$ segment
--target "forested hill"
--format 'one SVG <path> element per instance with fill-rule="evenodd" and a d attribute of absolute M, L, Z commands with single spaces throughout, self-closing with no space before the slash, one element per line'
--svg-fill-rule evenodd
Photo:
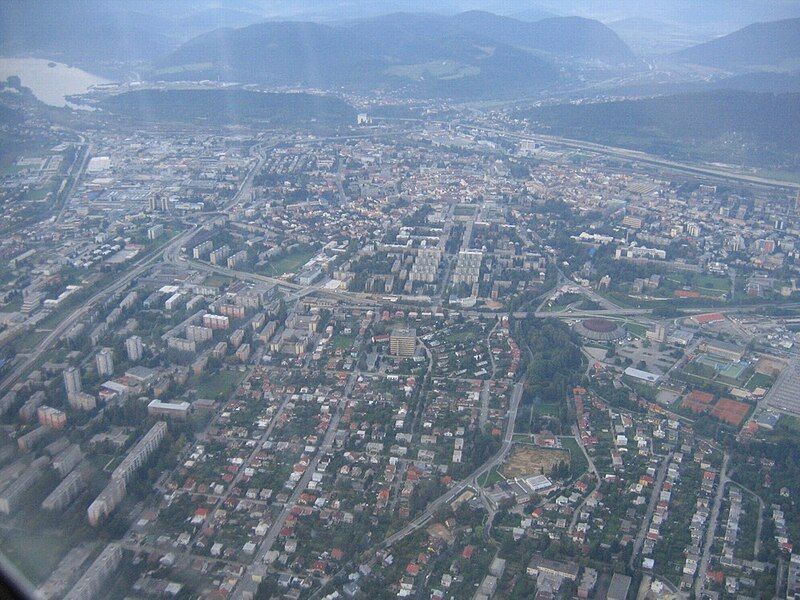
<path fill-rule="evenodd" d="M 800 18 L 760 23 L 755 23 L 722 37 L 686 49 L 674 54 L 673 58 L 685 62 L 707 65 L 725 69 L 734 70 L 742 68 L 767 67 L 775 69 L 786 68 L 792 70 L 800 67 Z"/>
<path fill-rule="evenodd" d="M 800 94 L 771 94 L 740 91 L 722 90 L 710 92 L 643 99 L 586 104 L 566 104 L 539 107 L 518 112 L 517 116 L 527 118 L 535 130 L 572 138 L 636 149 L 674 158 L 691 158 L 765 166 L 800 167 L 800 149 L 797 144 L 800 134 Z"/>
<path fill-rule="evenodd" d="M 313 120 L 329 123 L 352 122 L 355 118 L 355 109 L 336 97 L 303 93 L 267 93 L 237 89 L 146 89 L 122 93 L 105 99 L 101 104 L 101 109 L 136 120 L 153 121 L 200 121 L 218 124 L 229 124 L 255 120 L 282 123 L 308 122 Z"/>

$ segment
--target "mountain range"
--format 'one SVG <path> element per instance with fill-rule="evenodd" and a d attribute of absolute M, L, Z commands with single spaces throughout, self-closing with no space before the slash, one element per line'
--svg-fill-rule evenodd
<path fill-rule="evenodd" d="M 473 11 L 452 16 L 400 13 L 332 26 L 307 22 L 265 22 L 238 29 L 222 29 L 197 37 L 156 62 L 150 77 L 161 79 L 210 79 L 283 85 L 340 86 L 403 88 L 413 92 L 459 96 L 480 93 L 522 92 L 540 89 L 558 81 L 558 63 L 577 61 L 600 63 L 617 63 L 634 60 L 633 54 L 614 32 L 598 22 L 575 17 L 551 18 L 531 23 L 478 11 Z"/>
<path fill-rule="evenodd" d="M 698 65 L 728 72 L 714 75 L 764 73 L 754 78 L 709 83 L 708 89 L 731 83 L 736 89 L 756 89 L 763 82 L 766 90 L 793 90 L 794 74 L 787 79 L 782 75 L 800 71 L 800 18 L 753 24 L 727 35 L 675 52 L 675 48 L 709 36 L 689 33 L 678 23 L 633 16 L 607 25 L 581 16 L 546 16 L 558 11 L 552 1 L 539 0 L 535 3 L 510 2 L 506 9 L 535 20 L 503 16 L 480 10 L 442 14 L 462 6 L 475 6 L 475 0 L 449 0 L 430 8 L 438 13 L 399 13 L 361 18 L 347 17 L 394 7 L 402 1 L 320 0 L 316 3 L 282 0 L 174 0 L 168 3 L 134 0 L 121 4 L 112 0 L 49 0 L 45 2 L 5 0 L 0 18 L 0 55 L 36 56 L 70 64 L 116 79 L 132 75 L 158 81 L 211 80 L 281 86 L 313 86 L 327 89 L 392 90 L 419 96 L 446 96 L 455 98 L 508 97 L 546 92 L 623 90 L 626 85 L 663 93 L 704 88 L 691 82 Z M 644 53 L 660 47 L 658 62 L 685 74 L 667 78 L 669 85 L 658 87 L 658 77 L 629 77 L 631 73 L 645 74 L 645 61 L 638 59 L 614 28 Z M 599 3 L 580 0 L 564 2 L 563 11 L 604 14 Z M 309 14 L 315 10 L 327 16 L 328 21 L 262 20 L 273 14 Z M 717 0 L 707 0 L 697 14 L 704 23 L 723 9 Z M 732 0 L 747 14 L 762 14 L 766 9 L 748 0 Z M 764 0 L 776 5 L 776 14 L 791 14 L 794 4 L 788 0 Z M 675 16 L 690 14 L 691 0 L 678 0 Z M 650 13 L 664 15 L 650 0 L 642 0 Z M 627 0 L 621 0 L 632 15 L 637 13 Z M 409 7 L 423 6 L 420 0 L 406 2 Z M 341 9 L 340 20 L 332 19 L 337 6 Z"/>
<path fill-rule="evenodd" d="M 171 50 L 174 46 L 168 36 L 158 31 L 152 19 L 142 14 L 120 10 L 106 10 L 90 4 L 65 0 L 49 0 L 45 2 L 22 2 L 10 0 L 3 2 L 0 20 L 0 55 L 29 55 L 81 65 L 94 65 L 116 63 L 132 63 L 155 58 Z"/>
<path fill-rule="evenodd" d="M 763 68 L 790 70 L 800 68 L 800 18 L 795 18 L 769 22 L 756 23 L 724 36 L 686 49 L 673 54 L 672 58 L 682 62 L 704 65 L 733 71 Z"/>

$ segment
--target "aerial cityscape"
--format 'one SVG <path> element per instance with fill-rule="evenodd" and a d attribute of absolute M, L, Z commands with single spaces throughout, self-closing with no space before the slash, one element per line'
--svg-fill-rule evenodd
<path fill-rule="evenodd" d="M 104 1 L 9 2 L 4 5 L 0 71 L 0 562 L 5 577 L 31 598 L 374 599 L 697 599 L 800 598 L 800 331 L 800 1 L 741 2 L 733 15 L 717 0 L 701 9 L 679 0 L 669 21 L 656 2 L 624 2 L 602 15 L 599 1 L 493 3 L 492 13 L 453 3 L 285 2 L 132 2 L 129 14 Z"/>

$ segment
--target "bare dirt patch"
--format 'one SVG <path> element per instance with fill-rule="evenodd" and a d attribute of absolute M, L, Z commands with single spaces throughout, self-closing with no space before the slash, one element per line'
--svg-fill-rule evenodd
<path fill-rule="evenodd" d="M 447 527 L 440 523 L 436 523 L 430 526 L 429 526 L 427 530 L 430 536 L 440 539 L 445 542 L 449 544 L 454 541 L 454 537 L 451 531 Z"/>
<path fill-rule="evenodd" d="M 528 445 L 515 445 L 502 468 L 502 473 L 506 478 L 510 478 L 550 473 L 555 466 L 562 462 L 569 464 L 570 460 L 569 450 L 541 448 Z"/>

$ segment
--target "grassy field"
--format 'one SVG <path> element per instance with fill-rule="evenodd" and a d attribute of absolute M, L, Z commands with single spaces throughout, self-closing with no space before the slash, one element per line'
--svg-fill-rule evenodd
<path fill-rule="evenodd" d="M 466 204 L 457 204 L 454 210 L 454 216 L 471 216 L 475 214 L 476 208 L 474 205 Z"/>
<path fill-rule="evenodd" d="M 443 338 L 446 342 L 451 344 L 461 342 L 474 341 L 478 342 L 481 332 L 480 332 L 470 328 L 464 328 L 449 333 Z"/>
<path fill-rule="evenodd" d="M 15 566 L 35 583 L 41 583 L 51 574 L 67 551 L 70 544 L 69 540 L 61 536 L 53 535 L 40 531 L 5 529 L 0 532 L 0 552 Z"/>
<path fill-rule="evenodd" d="M 644 339 L 646 336 L 647 328 L 644 326 L 637 323 L 627 322 L 625 325 L 626 330 L 632 335 L 639 338 Z"/>
<path fill-rule="evenodd" d="M 478 480 L 478 484 L 482 487 L 490 487 L 496 483 L 506 480 L 504 479 L 506 478 L 501 475 L 497 466 L 496 466 L 491 469 L 482 475 Z"/>
<path fill-rule="evenodd" d="M 37 330 L 25 333 L 25 334 L 16 340 L 15 348 L 18 353 L 24 353 L 29 351 L 41 342 L 50 332 L 50 330 L 43 330 L 37 329 Z"/>
<path fill-rule="evenodd" d="M 675 284 L 679 287 L 684 286 L 699 290 L 724 293 L 730 291 L 730 281 L 729 277 L 708 274 L 694 273 L 674 273 L 667 276 L 666 280 Z"/>
<path fill-rule="evenodd" d="M 754 373 L 748 381 L 745 386 L 749 391 L 752 391 L 759 387 L 767 389 L 771 387 L 774 382 L 774 378 L 770 377 L 767 375 L 760 373 Z"/>
<path fill-rule="evenodd" d="M 353 335 L 336 334 L 332 340 L 332 347 L 336 349 L 340 348 L 347 349 L 351 348 L 355 340 L 355 336 Z"/>
<path fill-rule="evenodd" d="M 781 414 L 779 421 L 782 425 L 786 426 L 789 430 L 794 431 L 800 434 L 800 418 L 791 415 Z"/>
<path fill-rule="evenodd" d="M 221 287 L 229 285 L 233 282 L 232 278 L 223 275 L 215 274 L 211 274 L 204 280 L 204 284 L 213 287 Z"/>
<path fill-rule="evenodd" d="M 306 248 L 298 250 L 280 257 L 268 263 L 264 269 L 271 275 L 282 275 L 295 272 L 303 265 L 307 262 L 316 254 L 315 250 Z"/>
<path fill-rule="evenodd" d="M 569 451 L 570 455 L 570 465 L 573 473 L 582 473 L 588 470 L 589 466 L 588 462 L 576 439 L 572 436 L 560 437 L 560 439 L 563 447 Z"/>
<path fill-rule="evenodd" d="M 415 81 L 430 77 L 442 79 L 459 79 L 463 77 L 476 75 L 480 70 L 476 67 L 468 66 L 464 66 L 454 61 L 448 60 L 437 60 L 428 62 L 390 67 L 387 71 L 393 75 L 410 79 Z"/>
<path fill-rule="evenodd" d="M 196 388 L 199 397 L 215 399 L 218 398 L 226 398 L 230 396 L 245 376 L 245 373 L 237 371 L 229 371 L 225 370 L 217 374 L 205 374 L 191 377 L 187 383 L 188 386 Z"/>
<path fill-rule="evenodd" d="M 560 413 L 561 406 L 557 403 L 545 403 L 541 402 L 539 403 L 533 403 L 532 408 L 534 414 L 545 415 L 554 417 L 558 417 Z"/>

